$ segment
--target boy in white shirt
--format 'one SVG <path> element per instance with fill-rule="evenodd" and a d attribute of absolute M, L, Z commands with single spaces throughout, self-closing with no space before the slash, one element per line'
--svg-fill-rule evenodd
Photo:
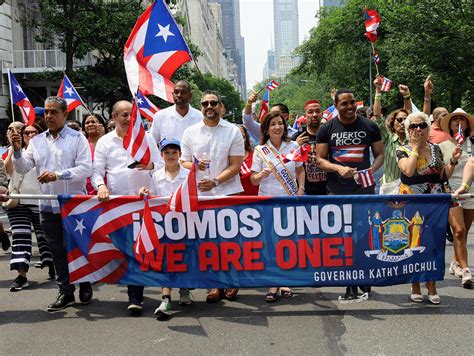
<path fill-rule="evenodd" d="M 149 195 L 168 196 L 173 194 L 182 182 L 186 180 L 189 172 L 190 171 L 180 166 L 179 162 L 181 154 L 180 142 L 174 138 L 169 139 L 165 138 L 159 144 L 161 153 L 165 166 L 154 173 L 152 179 L 150 188 L 142 187 L 139 192 L 141 196 L 145 194 Z M 162 292 L 162 301 L 159 307 L 155 310 L 154 314 L 164 319 L 168 318 L 171 314 L 172 309 L 171 296 L 171 288 L 163 287 Z M 180 300 L 179 305 L 188 305 L 193 302 L 188 288 L 179 288 Z"/>

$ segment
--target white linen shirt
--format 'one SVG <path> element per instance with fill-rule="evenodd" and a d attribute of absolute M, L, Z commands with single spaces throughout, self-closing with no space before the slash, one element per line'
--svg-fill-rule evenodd
<path fill-rule="evenodd" d="M 187 113 L 183 118 L 176 110 L 176 104 L 169 107 L 158 111 L 154 116 L 151 129 L 151 133 L 157 144 L 164 138 L 174 138 L 181 141 L 185 129 L 199 122 L 204 118 L 201 112 L 190 106 Z"/>
<path fill-rule="evenodd" d="M 276 176 L 273 172 L 267 177 L 262 179 L 259 186 L 259 191 L 258 195 L 263 196 L 288 196 L 288 194 Z M 263 159 L 261 153 L 257 152 L 257 149 L 261 149 L 262 145 L 258 145 L 254 151 L 251 171 L 259 173 L 265 168 L 270 168 Z M 277 155 L 290 153 L 293 149 L 298 149 L 299 145 L 295 141 L 285 142 L 283 140 L 279 152 L 271 143 L 269 139 L 266 144 L 266 145 L 274 149 Z M 291 161 L 284 164 L 285 166 L 292 175 L 296 183 L 297 182 L 296 175 L 296 168 L 302 166 L 303 162 L 297 162 Z"/>
<path fill-rule="evenodd" d="M 26 150 L 15 151 L 13 155 L 13 162 L 15 170 L 20 174 L 25 174 L 35 167 L 37 176 L 41 175 L 45 171 L 55 172 L 61 175 L 61 179 L 48 183 L 40 184 L 40 190 L 41 194 L 86 194 L 86 179 L 92 174 L 92 162 L 89 144 L 86 138 L 81 133 L 64 126 L 55 139 L 48 130 L 32 138 Z M 60 212 L 58 200 L 40 200 L 40 211 L 58 213 Z"/>
<path fill-rule="evenodd" d="M 186 129 L 182 137 L 181 146 L 182 153 L 181 160 L 188 161 L 193 161 L 193 156 L 200 160 L 205 152 L 210 161 L 209 174 L 211 179 L 215 178 L 225 169 L 229 166 L 229 156 L 240 156 L 244 157 L 245 152 L 244 147 L 244 141 L 241 132 L 237 126 L 221 119 L 216 127 L 205 126 L 204 120 Z M 239 175 L 238 174 L 207 192 L 202 192 L 198 190 L 198 195 L 209 196 L 222 196 L 240 193 L 243 189 L 241 184 Z M 201 171 L 197 171 L 197 180 L 199 181 L 205 174 Z"/>
<path fill-rule="evenodd" d="M 174 179 L 170 179 L 166 174 L 165 168 L 162 168 L 156 171 L 153 175 L 151 184 L 150 189 L 150 195 L 156 195 L 161 197 L 170 196 L 176 191 L 180 184 L 182 184 L 186 180 L 188 176 L 189 170 L 184 168 L 180 166 L 180 169 L 177 175 Z"/>
<path fill-rule="evenodd" d="M 150 186 L 152 176 L 156 169 L 156 164 L 154 170 L 141 170 L 128 168 L 128 165 L 134 162 L 134 159 L 131 157 L 123 146 L 123 140 L 117 134 L 115 130 L 99 138 L 96 145 L 94 154 L 93 171 L 91 181 L 96 191 L 99 185 L 105 184 L 104 177 L 107 176 L 107 187 L 111 194 L 120 195 L 137 195 L 140 188 L 144 186 Z M 150 148 L 150 156 L 151 162 L 156 162 L 159 156 L 159 152 L 155 141 L 151 135 L 147 133 L 145 136 Z"/>

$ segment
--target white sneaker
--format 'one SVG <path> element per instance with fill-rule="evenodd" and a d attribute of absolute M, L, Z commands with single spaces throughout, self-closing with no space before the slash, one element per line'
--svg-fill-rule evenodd
<path fill-rule="evenodd" d="M 470 271 L 469 268 L 466 268 L 462 269 L 462 286 L 466 288 L 468 288 L 471 286 L 472 282 L 472 276 Z"/>
<path fill-rule="evenodd" d="M 449 268 L 449 273 L 456 276 L 456 277 L 461 278 L 462 276 L 463 271 L 461 267 L 460 266 L 458 261 L 452 261 Z"/>
<path fill-rule="evenodd" d="M 180 288 L 179 291 L 180 297 L 179 301 L 179 305 L 190 305 L 192 302 L 192 296 L 188 288 Z"/>
<path fill-rule="evenodd" d="M 157 315 L 171 315 L 172 309 L 172 304 L 170 299 L 168 298 L 164 298 L 161 302 L 159 307 L 155 309 L 154 314 Z"/>

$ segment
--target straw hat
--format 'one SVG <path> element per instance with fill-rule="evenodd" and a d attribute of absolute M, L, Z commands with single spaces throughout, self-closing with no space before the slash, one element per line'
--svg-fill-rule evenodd
<path fill-rule="evenodd" d="M 441 129 L 445 132 L 450 133 L 449 125 L 452 118 L 458 116 L 464 117 L 468 121 L 471 132 L 473 132 L 474 130 L 474 116 L 467 113 L 462 109 L 458 108 L 451 113 L 443 117 L 440 123 Z"/>

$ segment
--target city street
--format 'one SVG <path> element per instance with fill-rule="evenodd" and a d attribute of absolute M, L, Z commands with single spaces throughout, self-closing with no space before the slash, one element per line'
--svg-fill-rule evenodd
<path fill-rule="evenodd" d="M 170 321 L 158 321 L 152 314 L 161 296 L 158 288 L 147 288 L 144 313 L 141 317 L 130 317 L 126 311 L 127 301 L 126 286 L 95 284 L 93 302 L 88 306 L 77 305 L 55 313 L 48 313 L 45 308 L 56 296 L 55 282 L 47 281 L 47 271 L 32 268 L 28 276 L 31 287 L 15 293 L 9 292 L 10 285 L 15 276 L 8 266 L 10 255 L 0 252 L 0 267 L 3 272 L 0 278 L 0 354 L 156 354 L 164 351 L 168 354 L 302 354 L 472 354 L 470 339 L 473 325 L 474 302 L 473 291 L 461 288 L 459 279 L 446 273 L 446 280 L 439 283 L 438 291 L 442 300 L 440 307 L 427 304 L 415 305 L 409 301 L 410 286 L 405 285 L 375 289 L 369 301 L 342 305 L 336 300 L 344 288 L 297 288 L 295 297 L 270 304 L 263 302 L 265 290 L 242 290 L 235 302 L 223 301 L 213 305 L 205 304 L 205 290 L 194 290 L 194 304 L 187 307 L 176 306 L 176 312 Z M 453 249 L 450 244 L 447 248 L 446 269 Z M 474 248 L 471 235 L 469 249 L 472 262 Z M 173 298 L 178 299 L 178 293 L 174 290 Z"/>

